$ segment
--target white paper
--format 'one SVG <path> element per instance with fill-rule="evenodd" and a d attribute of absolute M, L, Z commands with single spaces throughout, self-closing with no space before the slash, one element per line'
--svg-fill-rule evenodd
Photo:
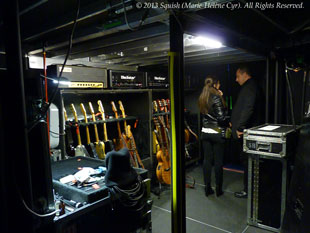
<path fill-rule="evenodd" d="M 281 126 L 277 126 L 267 125 L 269 126 L 265 126 L 258 129 L 259 130 L 271 131 L 276 129 L 280 127 Z"/>

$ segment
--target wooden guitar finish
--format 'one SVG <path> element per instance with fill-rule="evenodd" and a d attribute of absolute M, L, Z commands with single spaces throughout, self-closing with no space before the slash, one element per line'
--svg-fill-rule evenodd
<path fill-rule="evenodd" d="M 168 184 L 171 184 L 171 172 L 170 157 L 169 152 L 168 145 L 167 141 L 164 141 L 161 126 L 162 123 L 164 129 L 163 130 L 164 134 L 166 134 L 164 122 L 157 122 L 162 120 L 159 116 L 158 118 L 154 117 L 153 119 L 156 129 L 158 137 L 158 141 L 160 142 L 161 148 L 157 153 L 156 158 L 157 156 L 158 164 L 156 170 L 156 174 L 160 182 Z M 155 113 L 158 113 L 158 109 L 156 101 L 153 101 L 153 105 Z M 167 138 L 167 135 L 164 137 Z"/>
<path fill-rule="evenodd" d="M 91 157 L 98 158 L 98 157 L 95 146 L 91 141 L 90 138 L 89 129 L 88 125 L 85 126 L 87 142 L 86 148 L 89 153 Z M 80 107 L 82 112 L 84 116 L 84 119 L 85 123 L 88 123 L 87 114 L 84 106 L 82 102 L 80 105 Z"/>
<path fill-rule="evenodd" d="M 78 123 L 78 119 L 76 110 L 74 104 L 71 104 L 71 109 L 74 116 L 75 121 L 76 123 L 76 125 L 77 129 L 76 127 L 77 138 L 78 144 L 75 149 L 75 156 L 89 156 L 89 155 L 86 149 L 82 144 L 80 134 Z"/>
<path fill-rule="evenodd" d="M 91 102 L 89 102 L 89 107 L 92 117 L 92 119 L 94 123 L 94 129 L 96 141 L 95 142 L 96 151 L 98 155 L 99 159 L 105 159 L 105 146 L 103 142 L 99 140 L 99 137 L 96 123 L 95 113 Z"/>
<path fill-rule="evenodd" d="M 128 128 L 126 120 L 124 120 L 124 129 L 125 133 L 122 134 L 122 136 L 124 139 L 126 143 L 127 147 L 129 150 L 131 161 L 132 166 L 135 167 L 139 167 L 138 162 L 138 160 L 135 153 L 135 148 L 133 148 L 133 145 L 130 139 L 129 135 Z M 122 113 L 122 117 L 125 119 L 126 117 L 125 110 L 121 101 L 118 101 L 120 109 Z M 130 125 L 129 128 L 130 130 Z M 132 138 L 132 133 L 131 136 Z"/>
<path fill-rule="evenodd" d="M 120 127 L 120 123 L 121 122 L 117 121 L 117 128 L 118 134 L 118 138 L 113 140 L 114 142 L 114 147 L 116 151 L 117 151 L 123 148 L 124 147 L 126 147 L 126 142 L 122 135 Z M 115 115 L 115 119 L 116 119 L 120 118 L 118 116 L 117 109 L 115 105 L 114 101 L 111 101 L 112 109 Z"/>
<path fill-rule="evenodd" d="M 106 153 L 113 150 L 114 146 L 113 147 L 113 143 L 110 139 L 109 141 L 108 137 L 106 124 L 104 121 L 103 126 L 104 143 L 105 145 L 105 153 Z M 98 109 L 101 114 L 102 118 L 102 120 L 105 120 L 105 114 L 103 106 L 101 100 L 99 100 L 97 101 L 98 105 Z"/>

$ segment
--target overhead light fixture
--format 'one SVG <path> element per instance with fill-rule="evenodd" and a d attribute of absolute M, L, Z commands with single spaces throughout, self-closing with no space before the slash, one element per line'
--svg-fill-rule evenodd
<path fill-rule="evenodd" d="M 218 41 L 205 37 L 199 36 L 189 36 L 187 39 L 189 40 L 189 44 L 192 45 L 199 45 L 203 46 L 207 48 L 219 48 L 224 47 L 222 43 Z"/>

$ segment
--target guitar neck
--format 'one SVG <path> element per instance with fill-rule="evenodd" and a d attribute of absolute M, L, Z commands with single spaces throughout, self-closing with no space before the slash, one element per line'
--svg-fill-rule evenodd
<path fill-rule="evenodd" d="M 94 124 L 94 128 L 96 143 L 100 142 L 99 141 L 99 139 L 97 126 L 98 125 Z M 95 115 L 96 114 L 92 114 L 92 118 L 94 123 L 96 122 Z"/>
<path fill-rule="evenodd" d="M 119 138 L 123 137 L 122 136 L 121 134 L 120 123 L 121 122 L 117 121 L 117 127 Z M 119 118 L 117 112 L 115 112 L 115 118 L 118 119 Z"/>
<path fill-rule="evenodd" d="M 108 141 L 107 129 L 106 124 L 107 123 L 103 123 L 104 135 L 104 140 L 107 141 Z M 104 118 L 103 120 L 105 120 Z"/>
<path fill-rule="evenodd" d="M 78 145 L 81 146 L 82 144 L 80 134 L 78 122 L 78 119 L 76 110 L 73 103 L 72 105 L 71 103 L 71 109 L 73 113 L 76 124 L 77 128 L 76 126 L 76 130 Z"/>
<path fill-rule="evenodd" d="M 84 117 L 85 123 L 88 123 L 87 114 L 84 106 L 81 102 L 80 107 L 83 113 Z M 85 127 L 86 133 L 87 143 L 89 146 L 90 142 L 90 139 L 89 128 L 87 124 Z"/>

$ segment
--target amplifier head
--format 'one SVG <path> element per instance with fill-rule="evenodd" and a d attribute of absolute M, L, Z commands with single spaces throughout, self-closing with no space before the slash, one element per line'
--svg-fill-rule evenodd
<path fill-rule="evenodd" d="M 107 70 L 105 69 L 93 67 L 75 66 L 65 66 L 63 70 L 62 76 L 59 83 L 59 88 L 107 88 L 108 85 L 107 80 Z M 47 67 L 47 73 L 48 77 L 54 79 L 55 81 L 57 80 L 62 68 L 62 65 L 52 65 Z"/>
<path fill-rule="evenodd" d="M 144 88 L 146 87 L 146 83 L 145 76 L 143 72 L 129 71 L 120 71 L 110 70 L 109 73 L 109 79 L 110 87 L 113 88 Z"/>

